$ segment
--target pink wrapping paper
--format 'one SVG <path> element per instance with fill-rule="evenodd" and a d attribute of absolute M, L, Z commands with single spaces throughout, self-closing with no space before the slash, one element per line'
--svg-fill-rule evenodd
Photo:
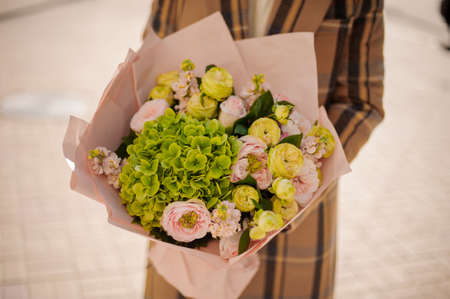
<path fill-rule="evenodd" d="M 132 218 L 121 203 L 118 192 L 108 185 L 105 178 L 91 175 L 87 167 L 88 151 L 98 146 L 114 149 L 120 145 L 122 136 L 129 134 L 129 121 L 154 85 L 158 74 L 177 69 L 184 58 L 190 58 L 196 65 L 196 70 L 202 70 L 209 64 L 213 63 L 227 69 L 234 78 L 237 91 L 250 80 L 252 73 L 264 73 L 273 94 L 280 93 L 286 96 L 295 104 L 297 109 L 311 121 L 318 119 L 319 123 L 331 131 L 337 142 L 336 148 L 332 156 L 325 160 L 322 167 L 323 183 L 308 205 L 299 212 L 286 226 L 308 211 L 313 201 L 338 177 L 350 171 L 342 146 L 324 108 L 318 108 L 317 89 L 317 73 L 315 59 L 313 33 L 294 33 L 277 35 L 234 42 L 220 13 L 216 13 L 188 27 L 161 40 L 154 33 L 150 33 L 137 53 L 130 50 L 126 58 L 105 90 L 93 119 L 89 124 L 75 117 L 71 116 L 63 145 L 63 151 L 66 158 L 75 164 L 71 179 L 71 188 L 79 193 L 103 203 L 108 211 L 108 222 L 128 230 L 143 235 L 156 242 L 150 249 L 149 256 L 158 272 L 185 296 L 199 298 L 237 298 L 255 274 L 259 265 L 259 259 L 255 253 L 274 237 L 278 232 L 271 233 L 267 238 L 254 244 L 245 253 L 226 261 L 219 256 L 218 241 L 211 241 L 207 247 L 199 250 L 180 247 L 154 239 L 137 224 L 132 224 Z"/>

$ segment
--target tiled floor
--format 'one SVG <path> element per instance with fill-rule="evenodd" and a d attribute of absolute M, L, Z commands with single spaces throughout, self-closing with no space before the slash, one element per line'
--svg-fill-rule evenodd
<path fill-rule="evenodd" d="M 450 109 L 450 54 L 440 49 L 438 36 L 443 31 L 436 12 L 437 0 L 430 1 L 435 5 L 425 6 L 423 1 L 387 1 L 386 70 L 386 120 L 376 131 L 370 141 L 353 164 L 353 173 L 342 180 L 340 192 L 339 247 L 336 298 L 450 298 L 450 162 L 447 151 L 450 147 L 450 121 L 447 114 Z M 66 121 L 63 117 L 45 118 L 40 114 L 35 116 L 13 115 L 0 115 L 0 151 L 2 159 L 0 170 L 0 298 L 141 298 L 143 291 L 146 242 L 142 237 L 128 233 L 107 223 L 105 209 L 99 204 L 70 191 L 68 185 L 70 172 L 62 157 L 61 147 Z M 4 12 L 30 5 L 53 2 L 58 0 L 0 1 L 0 102 L 7 96 L 26 92 L 39 94 L 51 92 L 64 98 L 69 94 L 76 95 L 87 108 L 84 118 L 89 119 L 99 97 L 117 65 L 125 55 L 128 47 L 138 48 L 140 30 L 148 14 L 149 0 L 130 1 L 110 0 L 77 0 L 26 13 L 19 17 L 3 19 Z"/>

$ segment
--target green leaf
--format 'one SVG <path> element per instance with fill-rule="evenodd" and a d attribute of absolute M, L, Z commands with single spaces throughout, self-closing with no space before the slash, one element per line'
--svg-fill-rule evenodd
<path fill-rule="evenodd" d="M 248 173 L 247 177 L 235 183 L 235 184 L 240 185 L 252 185 L 250 186 L 256 187 L 257 185 L 256 180 L 249 174 Z"/>
<path fill-rule="evenodd" d="M 249 228 L 245 229 L 247 230 L 244 230 L 241 236 L 239 241 L 238 254 L 242 254 L 244 252 L 248 249 L 250 243 Z"/>
<path fill-rule="evenodd" d="M 208 210 L 212 209 L 219 201 L 220 200 L 216 197 L 212 197 L 207 203 L 206 206 Z"/>
<path fill-rule="evenodd" d="M 252 199 L 251 200 L 253 203 L 255 207 L 255 209 L 259 210 L 264 208 L 261 207 L 261 206 L 256 200 Z"/>
<path fill-rule="evenodd" d="M 269 116 L 272 112 L 272 108 L 274 104 L 274 100 L 272 95 L 270 91 L 266 91 L 258 97 L 252 105 L 248 114 L 242 118 L 238 119 L 234 124 L 233 129 L 233 133 L 239 136 L 242 136 L 247 134 L 248 127 L 250 126 L 252 122 L 259 118 Z M 246 128 L 247 130 L 242 129 Z"/>
<path fill-rule="evenodd" d="M 300 147 L 303 136 L 302 132 L 301 134 L 296 135 L 292 135 L 284 138 L 279 142 L 280 144 L 283 143 L 289 143 L 299 148 Z"/>
<path fill-rule="evenodd" d="M 279 101 L 275 103 L 278 105 L 284 105 L 292 107 L 296 106 L 295 105 L 287 101 Z"/>
<path fill-rule="evenodd" d="M 261 209 L 266 210 L 273 210 L 273 204 L 271 200 L 267 198 L 261 198 L 259 205 L 260 205 Z"/>
<path fill-rule="evenodd" d="M 234 134 L 236 134 L 240 136 L 244 136 L 248 134 L 248 126 L 247 126 L 243 124 L 238 123 L 237 125 L 236 123 L 234 130 Z"/>
<path fill-rule="evenodd" d="M 134 139 L 137 137 L 136 133 L 132 130 L 131 129 L 129 135 L 122 138 L 122 142 L 115 152 L 120 159 L 127 158 L 129 155 L 127 149 L 128 145 L 133 144 Z"/>
<path fill-rule="evenodd" d="M 189 248 L 195 248 L 206 247 L 209 241 L 212 240 L 212 236 L 209 233 L 204 237 L 200 239 L 197 239 L 193 241 L 188 243 L 184 242 L 180 242 L 175 240 L 165 232 L 162 228 L 158 227 L 153 227 L 149 234 L 149 235 L 165 242 L 171 243 L 177 245 Z"/>
<path fill-rule="evenodd" d="M 250 117 L 250 121 L 252 122 L 257 119 L 263 117 L 270 115 L 272 112 L 272 107 L 274 104 L 274 100 L 272 95 L 270 91 L 266 91 L 258 97 L 252 105 L 250 109 L 250 112 L 246 115 Z"/>
<path fill-rule="evenodd" d="M 211 68 L 216 67 L 216 65 L 212 64 L 208 65 L 207 65 L 205 69 L 205 73 L 209 71 Z"/>

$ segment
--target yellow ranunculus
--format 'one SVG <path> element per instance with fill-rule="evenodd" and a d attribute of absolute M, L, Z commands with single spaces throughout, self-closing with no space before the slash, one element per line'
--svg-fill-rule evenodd
<path fill-rule="evenodd" d="M 190 98 L 187 104 L 187 113 L 195 118 L 201 120 L 214 118 L 216 114 L 218 103 L 214 99 L 204 95 L 202 100 L 200 93 L 196 93 Z"/>
<path fill-rule="evenodd" d="M 266 232 L 262 229 L 260 227 L 256 226 L 257 227 L 252 227 L 249 232 L 249 235 L 252 240 L 258 240 L 262 239 L 266 236 Z"/>
<path fill-rule="evenodd" d="M 273 211 L 278 214 L 282 216 L 283 219 L 287 221 L 291 219 L 297 214 L 298 210 L 298 205 L 296 201 L 294 200 L 287 202 L 275 197 L 273 201 Z"/>
<path fill-rule="evenodd" d="M 257 227 L 261 228 L 263 231 L 268 232 L 279 229 L 283 226 L 283 220 L 281 215 L 277 214 L 273 211 L 265 210 L 260 213 L 257 218 Z"/>
<path fill-rule="evenodd" d="M 172 71 L 158 75 L 157 80 L 157 84 L 160 85 L 165 85 L 171 87 L 172 83 L 178 81 L 179 77 L 179 72 L 177 71 Z"/>
<path fill-rule="evenodd" d="M 242 212 L 249 212 L 255 209 L 255 206 L 252 200 L 259 202 L 259 195 L 257 191 L 254 187 L 246 185 L 240 185 L 235 188 L 232 193 L 232 200 L 235 204 L 237 208 L 238 209 Z"/>
<path fill-rule="evenodd" d="M 289 200 L 293 199 L 296 191 L 294 185 L 290 179 L 289 179 L 278 177 L 273 182 L 271 187 L 273 192 L 278 198 L 289 201 Z"/>
<path fill-rule="evenodd" d="M 150 98 L 155 99 L 163 99 L 167 101 L 169 105 L 172 105 L 173 103 L 173 93 L 170 87 L 165 85 L 156 85 L 151 91 L 149 95 Z"/>
<path fill-rule="evenodd" d="M 325 155 L 324 153 L 323 158 L 326 158 L 330 156 L 333 152 L 335 148 L 336 143 L 334 138 L 330 131 L 324 127 L 320 126 L 321 125 L 315 124 L 311 129 L 307 135 L 309 136 L 313 136 L 319 138 L 320 145 L 325 151 Z"/>
<path fill-rule="evenodd" d="M 270 118 L 263 117 L 265 118 L 260 118 L 253 122 L 250 127 L 248 131 L 249 135 L 257 137 L 264 141 L 269 147 L 278 143 L 280 139 L 281 133 L 280 127 L 278 126 L 277 122 Z"/>
<path fill-rule="evenodd" d="M 200 88 L 202 92 L 216 100 L 220 101 L 224 100 L 231 95 L 233 87 L 233 79 L 231 75 L 228 71 L 223 68 L 217 67 L 213 67 L 207 71 L 202 78 Z"/>
<path fill-rule="evenodd" d="M 293 145 L 288 143 L 281 143 L 270 149 L 268 157 L 268 165 L 274 177 L 284 177 L 290 179 L 295 177 L 299 175 L 304 162 L 303 155 L 300 149 Z"/>
<path fill-rule="evenodd" d="M 275 117 L 280 124 L 286 125 L 288 121 L 289 116 L 292 108 L 292 106 L 286 105 L 275 105 L 274 107 L 274 111 Z"/>

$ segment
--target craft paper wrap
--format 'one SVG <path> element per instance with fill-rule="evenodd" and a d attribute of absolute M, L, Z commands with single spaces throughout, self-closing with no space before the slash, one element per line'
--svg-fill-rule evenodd
<path fill-rule="evenodd" d="M 318 119 L 320 124 L 330 130 L 337 142 L 333 155 L 324 161 L 322 169 L 323 175 L 322 184 L 308 205 L 286 224 L 283 228 L 299 217 L 306 215 L 321 193 L 338 177 L 350 171 L 343 149 L 338 136 L 323 107 L 319 109 L 317 95 L 317 75 L 314 48 L 314 33 L 295 33 L 283 34 L 234 42 L 220 13 L 216 13 L 192 25 L 161 40 L 153 33 L 149 34 L 138 52 L 130 50 L 124 62 L 120 64 L 114 77 L 105 90 L 91 123 L 71 116 L 63 145 L 64 156 L 75 165 L 71 179 L 71 189 L 104 204 L 108 212 L 108 222 L 128 230 L 143 235 L 156 242 L 151 247 L 149 257 L 157 271 L 186 297 L 225 299 L 238 297 L 253 277 L 259 267 L 259 259 L 255 253 L 274 237 L 279 231 L 270 233 L 266 239 L 252 243 L 249 249 L 244 253 L 227 261 L 219 256 L 218 241 L 211 241 L 207 248 L 193 249 L 181 247 L 154 239 L 139 225 L 133 223 L 120 199 L 118 192 L 107 183 L 105 178 L 90 174 L 87 166 L 89 150 L 99 146 L 115 149 L 120 145 L 122 137 L 128 135 L 130 119 L 145 100 L 149 92 L 154 85 L 158 74 L 177 69 L 182 60 L 188 58 L 195 62 L 197 70 L 202 70 L 208 65 L 213 63 L 228 70 L 233 75 L 237 92 L 250 80 L 252 73 L 263 73 L 274 94 L 280 93 L 288 97 L 298 110 L 312 122 Z"/>

